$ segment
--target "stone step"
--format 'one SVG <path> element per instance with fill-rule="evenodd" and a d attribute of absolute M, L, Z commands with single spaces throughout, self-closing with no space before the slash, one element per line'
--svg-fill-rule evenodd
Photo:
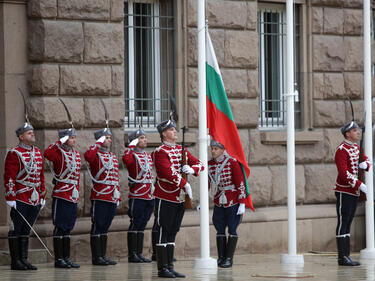
<path fill-rule="evenodd" d="M 51 262 L 48 259 L 48 253 L 43 249 L 29 249 L 28 256 L 28 260 L 33 264 L 39 264 Z M 10 253 L 7 251 L 0 251 L 0 266 L 3 265 L 9 265 L 11 264 L 11 260 Z"/>

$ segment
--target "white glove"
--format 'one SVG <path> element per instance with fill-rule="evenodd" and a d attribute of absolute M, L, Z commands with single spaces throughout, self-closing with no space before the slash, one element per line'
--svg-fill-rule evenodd
<path fill-rule="evenodd" d="M 240 203 L 237 213 L 237 215 L 243 215 L 245 212 L 245 204 L 244 203 Z"/>
<path fill-rule="evenodd" d="M 106 138 L 106 136 L 104 136 L 100 137 L 97 141 L 97 142 L 101 143 L 105 143 L 104 142 Z"/>
<path fill-rule="evenodd" d="M 120 201 L 117 201 L 116 206 L 117 204 L 117 208 L 120 204 Z"/>
<path fill-rule="evenodd" d="M 69 138 L 69 136 L 65 136 L 61 138 L 60 137 L 60 141 L 63 145 Z"/>
<path fill-rule="evenodd" d="M 43 209 L 46 203 L 46 200 L 45 199 L 41 199 L 40 201 L 41 207 L 41 209 Z"/>
<path fill-rule="evenodd" d="M 359 164 L 359 168 L 362 169 L 367 170 L 365 169 L 370 168 L 371 164 L 369 161 L 365 161 L 363 162 L 362 162 Z"/>
<path fill-rule="evenodd" d="M 184 187 L 186 192 L 192 201 L 193 198 L 192 191 L 190 184 L 187 182 Z"/>
<path fill-rule="evenodd" d="M 138 142 L 139 144 L 139 139 L 137 138 L 133 140 L 129 143 L 129 147 L 133 147 L 137 146 Z"/>
<path fill-rule="evenodd" d="M 364 184 L 362 182 L 359 188 L 363 193 L 367 194 L 367 186 Z"/>
<path fill-rule="evenodd" d="M 199 213 L 201 207 L 200 206 L 199 204 L 196 208 L 196 209 Z"/>
<path fill-rule="evenodd" d="M 16 209 L 16 201 L 6 201 L 7 204 L 12 208 Z"/>
<path fill-rule="evenodd" d="M 193 168 L 192 168 L 188 165 L 184 165 L 182 168 L 182 172 L 184 172 L 186 174 L 194 174 L 195 172 Z"/>

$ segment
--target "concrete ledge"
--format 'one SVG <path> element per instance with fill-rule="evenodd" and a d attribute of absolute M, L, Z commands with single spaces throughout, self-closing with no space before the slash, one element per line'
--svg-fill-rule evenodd
<path fill-rule="evenodd" d="M 286 145 L 287 139 L 287 132 L 285 131 L 261 131 L 260 134 L 261 141 L 263 144 L 280 145 Z M 314 144 L 324 139 L 323 131 L 319 130 L 321 131 L 296 131 L 295 134 L 295 143 L 298 144 Z"/>

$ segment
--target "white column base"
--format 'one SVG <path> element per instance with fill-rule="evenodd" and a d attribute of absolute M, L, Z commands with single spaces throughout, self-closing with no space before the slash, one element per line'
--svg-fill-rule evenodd
<path fill-rule="evenodd" d="M 304 259 L 303 255 L 298 255 L 282 254 L 281 257 L 281 264 L 304 264 Z"/>
<path fill-rule="evenodd" d="M 194 269 L 211 269 L 215 271 L 211 273 L 216 273 L 217 267 L 217 260 L 212 258 L 207 258 L 205 259 L 201 258 L 199 259 L 195 259 L 194 264 Z M 207 272 L 210 273 L 212 272 Z"/>
<path fill-rule="evenodd" d="M 375 248 L 366 248 L 360 251 L 360 257 L 361 261 L 363 259 L 367 259 L 371 260 L 375 259 Z"/>

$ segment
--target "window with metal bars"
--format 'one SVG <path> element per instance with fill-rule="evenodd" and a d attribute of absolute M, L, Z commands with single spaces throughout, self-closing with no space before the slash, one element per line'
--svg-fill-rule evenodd
<path fill-rule="evenodd" d="M 173 0 L 130 0 L 125 2 L 124 8 L 125 68 L 125 128 L 133 128 L 141 124 L 143 128 L 147 128 L 154 129 L 159 122 L 168 118 L 171 110 L 171 99 L 175 94 L 175 68 L 174 45 L 174 34 L 175 28 Z"/>
<path fill-rule="evenodd" d="M 286 89 L 286 9 L 285 5 L 265 5 L 260 7 L 258 14 L 259 52 L 259 87 L 260 91 L 259 108 L 260 108 L 259 125 L 260 129 L 283 129 L 286 125 L 286 100 L 284 96 Z M 295 51 L 294 49 L 295 79 L 295 90 L 299 93 L 295 98 L 295 120 L 296 128 L 301 128 L 302 119 L 301 112 L 301 77 L 300 38 L 301 37 L 300 30 L 300 15 L 298 6 L 295 6 L 295 11 L 294 15 L 295 23 Z"/>

